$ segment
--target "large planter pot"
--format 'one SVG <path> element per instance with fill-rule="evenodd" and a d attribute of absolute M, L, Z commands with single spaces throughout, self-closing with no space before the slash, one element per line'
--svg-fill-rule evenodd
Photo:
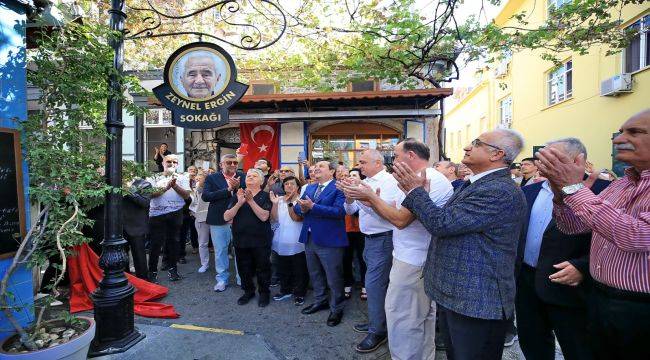
<path fill-rule="evenodd" d="M 0 348 L 0 358 L 12 360 L 41 360 L 45 359 L 52 360 L 86 360 L 90 345 L 94 337 L 96 325 L 94 319 L 87 317 L 80 316 L 76 317 L 89 323 L 88 329 L 80 335 L 68 342 L 51 347 L 32 352 L 24 353 L 9 353 L 4 351 L 4 345 L 11 337 L 5 340 Z"/>

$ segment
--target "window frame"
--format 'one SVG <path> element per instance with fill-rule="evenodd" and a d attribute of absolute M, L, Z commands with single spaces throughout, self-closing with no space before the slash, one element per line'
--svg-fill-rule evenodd
<path fill-rule="evenodd" d="M 144 128 L 149 128 L 160 127 L 158 128 L 167 127 L 174 127 L 171 112 L 170 110 L 163 108 L 151 108 L 144 114 L 143 122 Z M 156 112 L 158 116 L 158 120 L 154 123 L 150 123 L 147 118 L 148 114 Z M 164 118 L 167 114 L 167 119 Z M 169 122 L 164 121 L 166 120 Z"/>
<path fill-rule="evenodd" d="M 379 81 L 376 80 L 378 79 L 367 79 L 365 80 L 349 81 L 347 85 L 347 91 L 350 92 L 361 92 L 368 91 L 368 90 L 358 91 L 354 91 L 353 88 L 353 84 L 355 83 L 368 82 L 372 82 L 373 84 L 373 90 L 369 90 L 371 91 L 378 91 L 379 89 Z"/>
<path fill-rule="evenodd" d="M 499 100 L 499 125 L 506 128 L 510 128 L 512 124 L 513 120 L 513 103 L 512 96 L 513 95 L 509 94 Z M 509 120 L 505 120 L 504 111 L 504 104 L 509 104 L 508 109 Z"/>
<path fill-rule="evenodd" d="M 628 70 L 627 55 L 631 44 L 623 50 L 621 54 L 622 58 L 621 59 L 621 73 L 629 73 L 633 74 L 644 70 L 650 67 L 650 59 L 648 45 L 650 42 L 650 13 L 641 16 L 635 21 L 624 28 L 628 29 L 636 25 L 640 26 L 638 32 L 639 38 L 639 68 L 632 70 Z"/>
<path fill-rule="evenodd" d="M 546 101 L 548 107 L 568 100 L 573 98 L 573 71 L 574 69 L 572 59 L 571 57 L 558 66 L 553 68 L 546 73 Z M 560 77 L 563 85 L 563 95 L 561 99 L 558 91 L 555 101 L 552 100 L 552 96 L 551 94 L 553 86 L 558 86 Z M 571 85 L 569 89 L 568 74 L 571 74 Z"/>
<path fill-rule="evenodd" d="M 278 83 L 274 81 L 270 80 L 258 79 L 254 79 L 256 80 L 250 80 L 248 83 L 249 87 L 247 90 L 246 95 L 269 95 L 278 94 L 280 89 L 280 87 Z M 269 85 L 273 87 L 273 93 L 271 94 L 254 94 L 253 89 L 254 89 L 254 85 Z"/>

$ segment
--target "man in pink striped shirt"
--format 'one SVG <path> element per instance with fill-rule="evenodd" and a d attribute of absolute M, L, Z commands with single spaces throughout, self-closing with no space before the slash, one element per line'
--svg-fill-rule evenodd
<path fill-rule="evenodd" d="M 622 126 L 619 134 L 613 141 L 617 150 L 616 159 L 631 165 L 626 171 L 626 176 L 614 182 L 599 195 L 594 195 L 588 186 L 596 179 L 596 173 L 583 183 L 584 157 L 581 153 L 574 161 L 555 149 L 542 149 L 537 153 L 540 171 L 550 182 L 555 195 L 553 212 L 560 230 L 569 234 L 593 231 L 590 254 L 590 272 L 595 284 L 589 300 L 590 334 L 595 356 L 604 359 L 650 359 L 650 346 L 648 342 L 650 330 L 650 108 L 628 119 Z"/>

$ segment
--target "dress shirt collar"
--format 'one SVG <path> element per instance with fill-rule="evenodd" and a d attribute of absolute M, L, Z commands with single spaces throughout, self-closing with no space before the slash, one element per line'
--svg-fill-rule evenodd
<path fill-rule="evenodd" d="M 630 167 L 624 170 L 625 174 L 634 182 L 636 182 L 643 178 L 649 178 L 650 176 L 650 169 L 642 171 L 641 173 L 637 172 L 639 171 L 633 167 Z"/>
<path fill-rule="evenodd" d="M 372 177 L 368 177 L 364 180 L 371 181 L 379 182 L 387 175 L 389 175 L 385 169 L 383 169 L 373 176 Z"/>
<path fill-rule="evenodd" d="M 498 168 L 482 172 L 482 173 L 472 175 L 469 178 L 470 183 L 474 183 L 475 182 L 481 178 L 485 176 L 500 170 L 508 168 L 506 167 L 500 167 L 502 168 Z"/>
<path fill-rule="evenodd" d="M 330 179 L 330 180 L 324 183 L 323 184 L 319 183 L 318 184 L 317 186 L 321 186 L 322 185 L 322 189 L 324 190 L 333 180 L 334 179 Z"/>

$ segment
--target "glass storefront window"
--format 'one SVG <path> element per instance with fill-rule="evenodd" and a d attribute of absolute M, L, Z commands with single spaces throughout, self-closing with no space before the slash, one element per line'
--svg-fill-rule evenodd
<path fill-rule="evenodd" d="M 387 161 L 392 159 L 394 147 L 399 142 L 399 135 L 374 134 L 352 135 L 316 135 L 312 136 L 311 149 L 311 157 L 312 163 L 324 160 L 328 160 L 338 162 L 342 162 L 349 168 L 353 167 L 357 164 L 361 152 L 365 149 L 376 149 L 382 152 Z"/>

